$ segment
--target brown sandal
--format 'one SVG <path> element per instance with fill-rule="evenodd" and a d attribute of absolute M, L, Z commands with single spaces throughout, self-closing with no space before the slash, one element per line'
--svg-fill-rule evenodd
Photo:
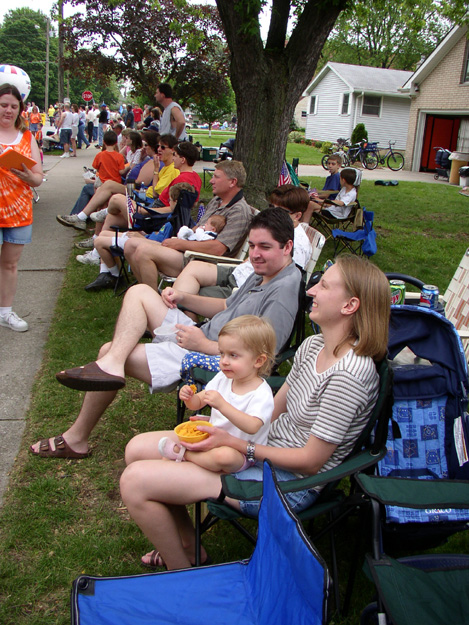
<path fill-rule="evenodd" d="M 85 452 L 77 452 L 70 448 L 70 447 L 65 440 L 62 435 L 59 435 L 54 438 L 55 449 L 50 448 L 49 439 L 41 439 L 39 446 L 39 451 L 35 451 L 31 445 L 29 449 L 31 453 L 40 457 L 48 457 L 70 459 L 81 459 L 89 457 L 91 455 L 91 451 Z"/>
<path fill-rule="evenodd" d="M 114 391 L 124 387 L 126 383 L 125 378 L 107 373 L 102 370 L 95 361 L 86 365 L 62 371 L 56 374 L 56 379 L 62 384 L 72 389 L 84 391 Z"/>

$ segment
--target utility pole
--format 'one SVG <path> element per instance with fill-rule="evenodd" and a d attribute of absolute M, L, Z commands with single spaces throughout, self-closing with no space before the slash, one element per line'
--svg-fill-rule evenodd
<path fill-rule="evenodd" d="M 44 111 L 47 113 L 49 106 L 49 64 L 50 42 L 50 20 L 47 16 L 46 23 L 46 56 L 45 79 L 45 92 Z"/>
<path fill-rule="evenodd" d="M 59 37 L 58 46 L 58 101 L 63 103 L 64 95 L 64 49 L 63 26 L 63 0 L 58 0 L 58 39 Z"/>

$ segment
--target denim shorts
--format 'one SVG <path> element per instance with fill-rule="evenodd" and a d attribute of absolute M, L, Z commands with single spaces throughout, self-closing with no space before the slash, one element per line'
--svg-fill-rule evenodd
<path fill-rule="evenodd" d="M 307 489 L 290 493 L 285 493 L 286 498 L 292 510 L 296 513 L 300 512 L 312 505 L 319 495 L 316 491 Z M 247 480 L 262 481 L 263 477 L 263 465 L 259 462 L 243 471 L 233 474 L 233 477 L 239 480 Z M 246 515 L 254 518 L 258 516 L 260 504 L 259 500 L 251 501 L 239 501 L 241 511 Z M 288 471 L 274 467 L 275 474 L 278 482 L 283 482 L 298 479 L 298 476 Z"/>
<path fill-rule="evenodd" d="M 72 136 L 72 129 L 61 129 L 59 139 L 60 139 L 60 143 L 65 144 L 63 143 L 69 144 Z"/>
<path fill-rule="evenodd" d="M 32 237 L 32 224 L 28 225 L 19 227 L 7 228 L 0 228 L 0 245 L 5 242 L 15 244 L 26 244 L 31 243 Z"/>

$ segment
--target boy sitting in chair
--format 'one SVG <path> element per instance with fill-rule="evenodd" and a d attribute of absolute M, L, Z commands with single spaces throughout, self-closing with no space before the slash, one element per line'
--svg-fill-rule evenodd
<path fill-rule="evenodd" d="M 343 219 L 347 218 L 357 197 L 362 175 L 360 171 L 354 168 L 344 168 L 340 174 L 340 179 L 341 189 L 334 201 L 328 198 L 322 199 L 319 198 L 315 201 L 310 203 L 308 210 L 312 209 L 312 213 L 320 213 L 327 218 Z"/>

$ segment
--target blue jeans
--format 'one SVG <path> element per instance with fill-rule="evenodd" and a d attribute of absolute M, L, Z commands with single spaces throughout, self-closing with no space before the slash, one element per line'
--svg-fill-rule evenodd
<path fill-rule="evenodd" d="M 284 494 L 292 510 L 296 513 L 300 512 L 312 505 L 319 495 L 315 490 L 304 490 Z M 235 478 L 242 481 L 246 480 L 263 481 L 263 467 L 261 462 L 255 462 L 257 463 L 241 472 L 233 474 Z M 243 514 L 256 518 L 258 515 L 260 504 L 260 500 L 252 501 L 239 501 L 240 507 Z M 298 479 L 296 475 L 286 470 L 274 468 L 278 482 L 283 482 Z"/>
<path fill-rule="evenodd" d="M 83 124 L 79 124 L 78 129 L 77 141 L 77 145 L 78 149 L 81 149 L 82 143 L 84 141 L 85 145 L 89 146 L 89 142 L 86 137 L 85 132 L 85 125 Z"/>
<path fill-rule="evenodd" d="M 86 206 L 89 202 L 95 191 L 93 183 L 89 183 L 84 185 L 80 194 L 70 214 L 77 214 L 81 212 Z"/>
<path fill-rule="evenodd" d="M 7 243 L 23 245 L 31 243 L 32 237 L 32 224 L 29 225 L 10 228 L 0 228 L 0 245 Z"/>
<path fill-rule="evenodd" d="M 93 126 L 93 141 L 97 141 L 98 137 L 98 128 L 97 126 Z"/>
<path fill-rule="evenodd" d="M 99 125 L 98 136 L 98 142 L 101 147 L 103 144 L 103 138 L 104 130 L 104 126 L 107 126 L 107 123 L 105 124 L 100 123 Z"/>

